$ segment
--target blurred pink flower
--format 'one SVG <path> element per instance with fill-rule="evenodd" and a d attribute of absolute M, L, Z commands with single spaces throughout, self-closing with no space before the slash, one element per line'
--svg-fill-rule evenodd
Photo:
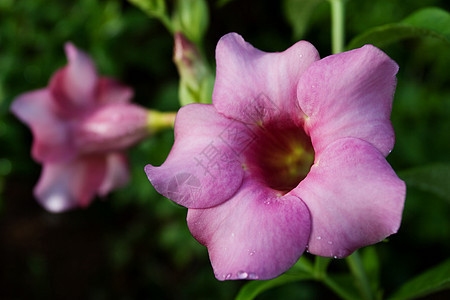
<path fill-rule="evenodd" d="M 254 48 L 234 33 L 223 36 L 216 49 L 217 73 L 213 96 L 213 105 L 193 104 L 183 107 L 178 113 L 175 125 L 175 143 L 166 161 L 161 167 L 145 166 L 148 178 L 159 193 L 188 208 L 187 222 L 192 235 L 208 249 L 216 279 L 267 279 L 274 278 L 290 268 L 306 250 L 316 255 L 339 258 L 347 256 L 358 248 L 378 242 L 397 231 L 400 225 L 405 195 L 405 183 L 397 177 L 385 158 L 394 146 L 394 134 L 390 119 L 391 108 L 396 82 L 397 64 L 381 51 L 371 45 L 320 59 L 316 49 L 309 43 L 300 41 L 282 53 L 266 53 Z"/>
<path fill-rule="evenodd" d="M 68 65 L 56 72 L 52 77 L 48 87 L 23 94 L 13 101 L 11 109 L 14 114 L 31 128 L 33 134 L 32 157 L 43 165 L 42 173 L 34 193 L 40 204 L 51 212 L 60 212 L 71 208 L 88 206 L 96 194 L 103 195 L 127 183 L 129 176 L 127 160 L 122 151 L 148 135 L 148 112 L 144 108 L 128 103 L 133 94 L 132 90 L 109 78 L 98 77 L 95 66 L 90 57 L 68 42 L 64 47 L 68 60 Z"/>

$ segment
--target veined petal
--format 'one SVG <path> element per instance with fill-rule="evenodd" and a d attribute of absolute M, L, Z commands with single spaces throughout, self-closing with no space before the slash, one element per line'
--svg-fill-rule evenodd
<path fill-rule="evenodd" d="M 369 44 L 361 48 L 327 57 L 312 64 L 302 76 L 298 88 L 298 99 L 300 107 L 307 116 L 305 126 L 311 137 L 316 152 L 319 152 L 335 140 L 345 137 L 353 137 L 362 139 L 371 143 L 386 156 L 392 150 L 394 143 L 394 132 L 390 120 L 391 107 L 396 83 L 396 74 L 398 70 L 398 65 L 380 50 Z"/>
<path fill-rule="evenodd" d="M 95 156 L 83 156 L 71 161 L 63 163 L 52 163 L 44 164 L 41 176 L 38 183 L 34 189 L 34 193 L 39 203 L 50 212 L 60 212 L 77 207 L 87 207 L 93 199 L 105 177 L 106 165 L 105 158 L 102 154 Z"/>
<path fill-rule="evenodd" d="M 97 102 L 101 104 L 118 103 L 126 103 L 130 102 L 131 98 L 132 98 L 134 93 L 132 89 L 111 78 L 103 77 L 98 79 L 98 83 L 96 87 L 96 96 Z"/>
<path fill-rule="evenodd" d="M 217 280 L 240 279 L 271 279 L 281 274 L 287 270 L 297 261 L 304 251 L 310 235 L 310 215 L 307 207 L 298 197 L 290 195 L 280 196 L 274 191 L 253 180 L 246 178 L 238 193 L 233 198 L 222 204 L 212 208 L 204 209 L 189 209 L 187 219 L 190 231 L 197 240 L 208 248 L 210 258 Z"/>
<path fill-rule="evenodd" d="M 11 111 L 23 122 L 30 126 L 34 139 L 32 149 L 32 155 L 35 160 L 41 162 L 52 162 L 65 160 L 73 156 L 74 152 L 73 146 L 69 137 L 69 132 L 68 124 L 54 114 L 52 104 L 52 97 L 47 88 L 27 93 L 21 95 L 12 102 Z"/>
<path fill-rule="evenodd" d="M 85 53 L 79 50 L 72 43 L 66 43 L 65 46 L 66 55 L 68 59 L 68 65 L 55 73 L 50 82 L 49 87 L 59 114 L 64 117 L 71 117 L 88 110 L 96 104 L 94 100 L 96 84 L 98 79 L 95 65 L 89 56 Z"/>
<path fill-rule="evenodd" d="M 231 118 L 252 124 L 268 121 L 281 114 L 286 114 L 294 120 L 300 119 L 304 116 L 299 109 L 296 97 L 298 81 L 305 70 L 315 61 L 319 59 L 318 51 L 308 42 L 300 41 L 285 51 L 278 53 L 266 53 L 255 48 L 248 43 L 239 35 L 235 33 L 230 33 L 221 38 L 217 46 L 216 52 L 217 72 L 213 95 L 213 104 L 219 112 Z"/>
<path fill-rule="evenodd" d="M 104 196 L 110 192 L 115 189 L 123 186 L 127 184 L 130 176 L 129 172 L 129 168 L 128 161 L 125 155 L 120 153 L 112 153 L 107 155 L 106 162 L 106 175 L 98 191 L 99 196 Z"/>
<path fill-rule="evenodd" d="M 343 138 L 331 144 L 319 154 L 307 177 L 290 193 L 301 198 L 309 208 L 312 218 L 312 230 L 308 250 L 315 255 L 334 257 L 345 257 L 358 248 L 378 242 L 397 231 L 400 225 L 406 190 L 405 183 L 399 179 L 381 153 L 373 145 L 359 139 L 351 138 Z"/>
<path fill-rule="evenodd" d="M 145 171 L 151 183 L 159 193 L 181 205 L 190 208 L 202 208 L 215 206 L 229 199 L 241 185 L 244 171 L 239 158 L 242 152 L 254 139 L 251 130 L 239 122 L 226 118 L 217 112 L 212 105 L 204 104 L 191 104 L 183 107 L 178 112 L 175 123 L 175 141 L 172 149 L 166 161 L 158 168 L 147 164 Z"/>

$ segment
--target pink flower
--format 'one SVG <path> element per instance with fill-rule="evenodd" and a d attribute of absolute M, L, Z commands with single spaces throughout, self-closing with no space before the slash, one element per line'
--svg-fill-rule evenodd
<path fill-rule="evenodd" d="M 192 235 L 208 249 L 212 265 L 217 279 L 267 279 L 274 278 L 290 268 L 306 249 L 313 254 L 330 257 L 344 257 L 361 247 L 378 242 L 397 231 L 400 225 L 405 195 L 405 183 L 397 177 L 385 158 L 394 146 L 394 134 L 390 119 L 391 106 L 396 83 L 397 64 L 372 45 L 320 59 L 316 49 L 309 43 L 300 41 L 282 53 L 265 53 L 254 48 L 234 33 L 225 36 L 219 41 L 216 52 L 217 74 L 213 96 L 213 105 L 193 104 L 183 107 L 178 113 L 175 125 L 175 143 L 166 161 L 161 167 L 145 166 L 148 178 L 159 193 L 188 208 L 187 222 Z"/>
<path fill-rule="evenodd" d="M 129 176 L 127 160 L 122 151 L 148 135 L 148 112 L 144 108 L 128 103 L 133 94 L 132 90 L 109 78 L 98 77 L 94 64 L 90 58 L 70 43 L 66 43 L 65 48 L 69 63 L 53 75 L 48 87 L 20 95 L 12 104 L 11 109 L 14 114 L 31 128 L 34 138 L 32 149 L 32 155 L 35 160 L 43 164 L 42 174 L 34 192 L 37 199 L 48 211 L 59 212 L 72 208 L 88 206 L 96 194 L 105 195 L 110 191 L 127 183 Z"/>

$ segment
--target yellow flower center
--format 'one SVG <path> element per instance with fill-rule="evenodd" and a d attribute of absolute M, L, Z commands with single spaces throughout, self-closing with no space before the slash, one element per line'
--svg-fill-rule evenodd
<path fill-rule="evenodd" d="M 252 175 L 260 180 L 269 187 L 280 192 L 285 193 L 295 188 L 308 173 L 314 161 L 314 151 L 309 136 L 304 132 L 303 128 L 291 123 L 277 124 L 272 124 L 260 124 L 254 127 L 255 139 L 245 154 L 245 161 L 246 167 Z"/>

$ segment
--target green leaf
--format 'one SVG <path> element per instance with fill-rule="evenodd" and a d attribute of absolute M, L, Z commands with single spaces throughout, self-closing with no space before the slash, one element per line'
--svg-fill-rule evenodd
<path fill-rule="evenodd" d="M 409 281 L 405 284 L 396 292 L 388 299 L 391 300 L 401 300 L 412 299 L 425 296 L 438 291 L 446 289 L 450 289 L 450 258 L 439 265 L 431 269 Z"/>
<path fill-rule="evenodd" d="M 276 278 L 271 280 L 261 281 L 253 281 L 243 286 L 235 299 L 238 300 L 249 300 L 253 299 L 260 294 L 265 291 L 274 287 L 280 286 L 288 283 L 297 281 L 314 279 L 312 275 L 307 273 L 300 273 L 295 275 L 291 274 L 284 274 Z"/>
<path fill-rule="evenodd" d="M 450 201 L 450 164 L 442 163 L 430 165 L 415 168 L 404 171 L 398 173 L 399 177 L 403 179 L 408 186 L 417 188 L 426 191 L 433 193 L 449 201 Z"/>
<path fill-rule="evenodd" d="M 316 8 L 320 3 L 326 0 L 283 0 L 283 8 L 284 14 L 287 20 L 290 24 L 293 30 L 293 37 L 296 41 L 302 38 L 308 28 L 310 18 Z"/>
<path fill-rule="evenodd" d="M 253 299 L 260 294 L 265 291 L 274 287 L 280 286 L 289 283 L 297 281 L 308 280 L 314 279 L 313 267 L 310 261 L 303 255 L 296 264 L 288 271 L 284 274 L 276 278 L 271 280 L 257 281 L 253 281 L 248 283 L 242 287 L 235 299 L 238 300 L 249 300 Z"/>
<path fill-rule="evenodd" d="M 442 9 L 434 7 L 428 7 L 420 10 L 412 14 L 400 22 L 380 26 L 371 29 L 355 37 L 349 44 L 347 48 L 352 49 L 360 47 L 366 44 L 372 44 L 378 47 L 381 47 L 407 38 L 422 37 L 431 37 L 439 39 L 450 45 L 450 14 L 446 11 Z"/>

